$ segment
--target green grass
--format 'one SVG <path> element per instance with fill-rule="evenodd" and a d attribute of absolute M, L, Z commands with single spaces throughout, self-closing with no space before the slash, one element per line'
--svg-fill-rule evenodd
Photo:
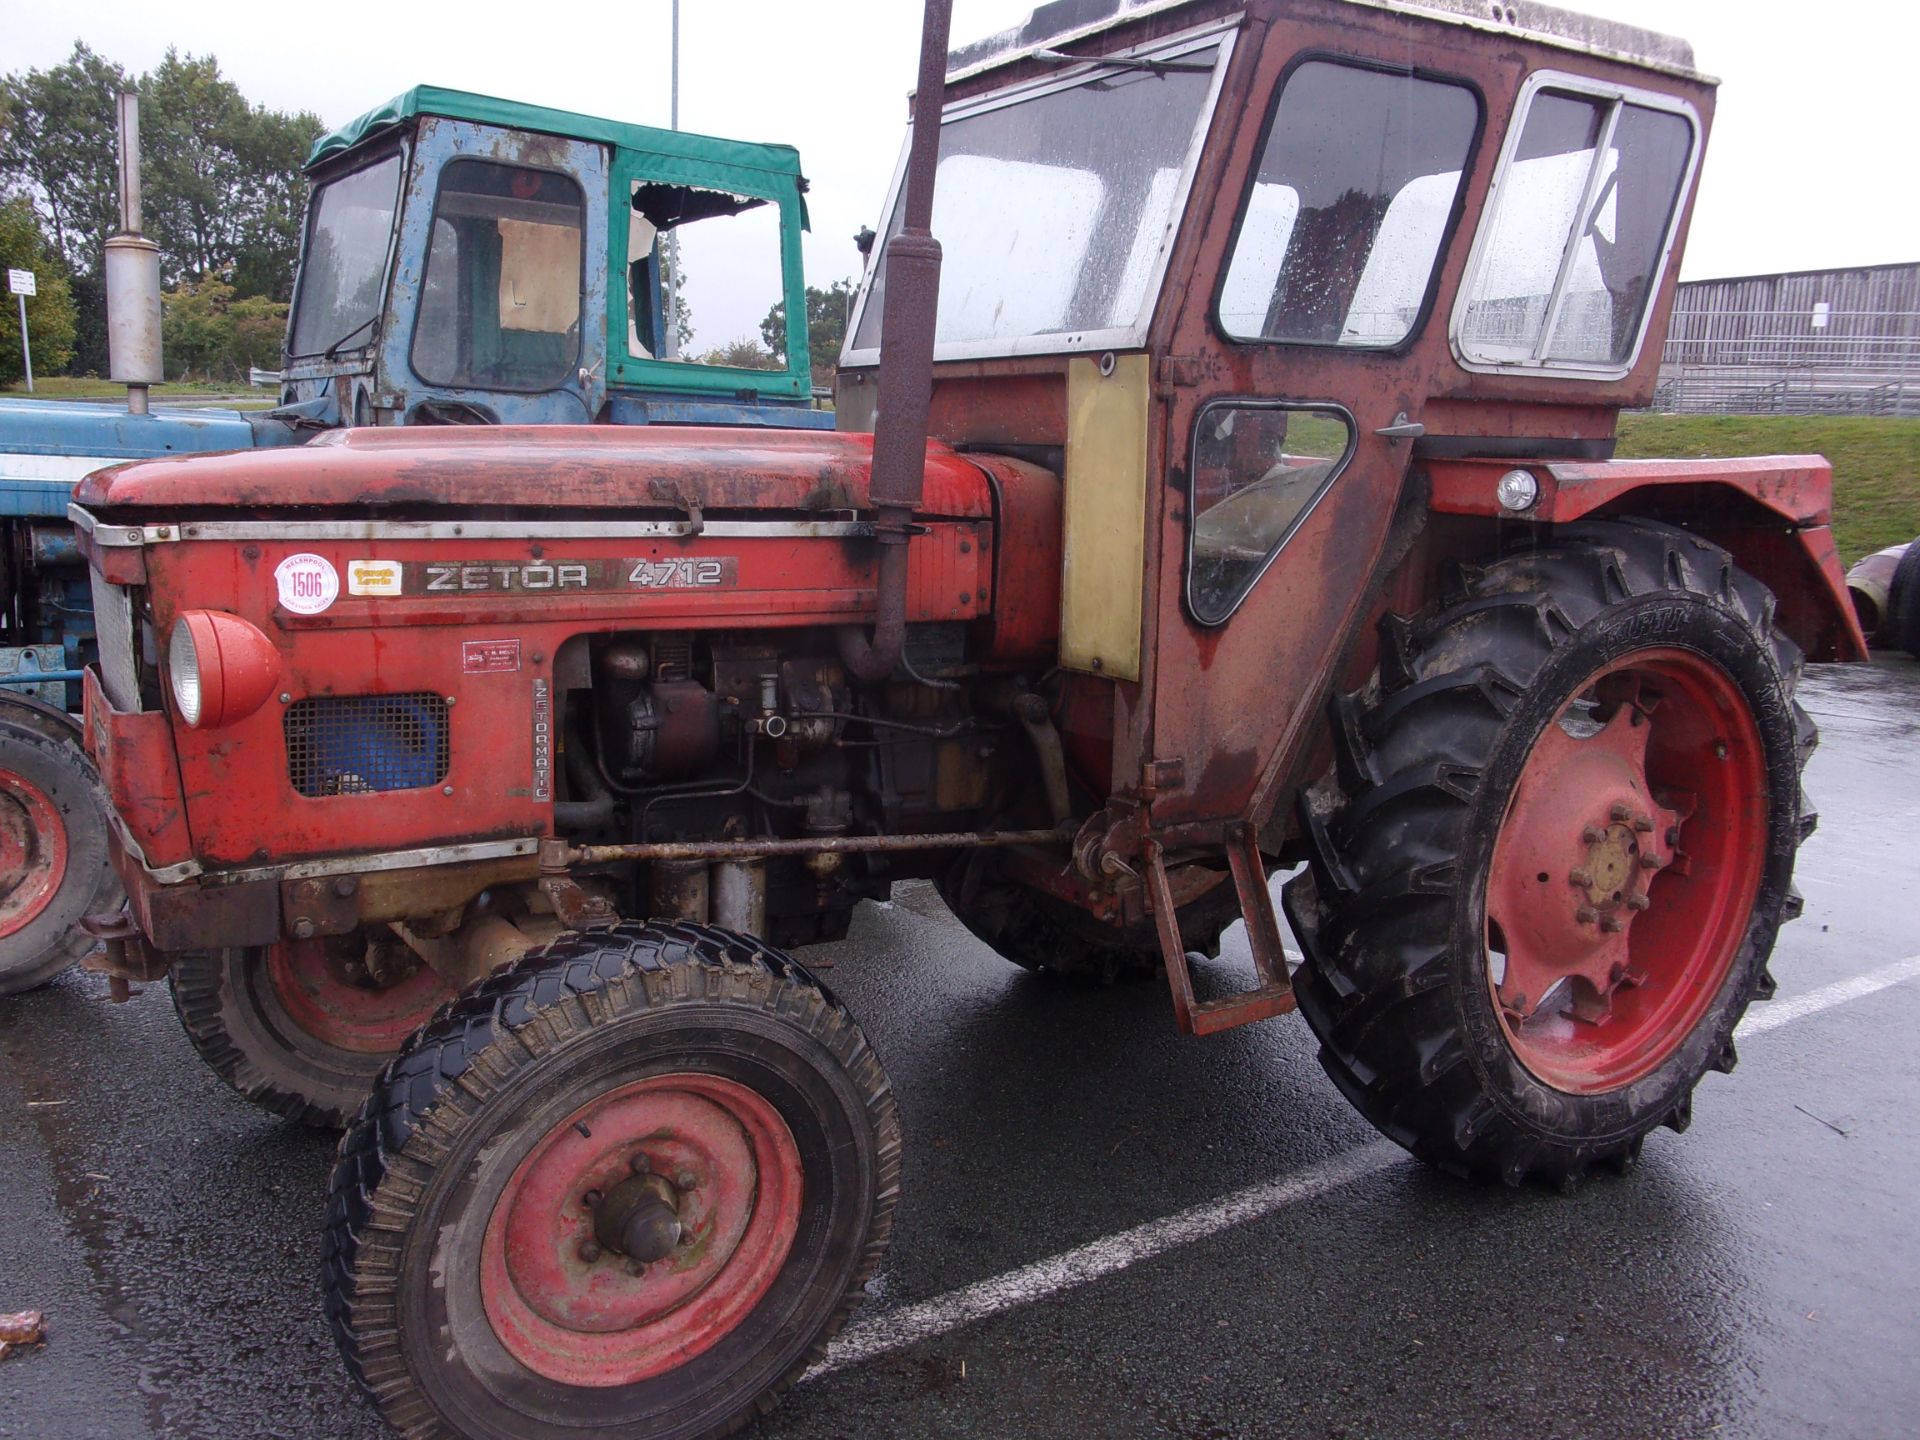
<path fill-rule="evenodd" d="M 124 384 L 93 377 L 57 377 L 37 377 L 33 397 L 44 399 L 124 399 L 127 390 Z M 249 394 L 247 385 L 227 382 L 185 381 L 168 382 L 150 387 L 154 398 L 187 398 L 197 396 L 226 396 Z M 28 394 L 22 381 L 5 387 L 4 394 L 23 397 Z M 250 392 L 271 399 L 276 392 L 264 389 Z"/>
<path fill-rule="evenodd" d="M 1618 455 L 1622 458 L 1690 458 L 1812 453 L 1826 456 L 1834 472 L 1834 532 L 1844 564 L 1850 565 L 1875 550 L 1920 537 L 1920 419 L 1857 417 L 1634 414 L 1620 417 Z"/>

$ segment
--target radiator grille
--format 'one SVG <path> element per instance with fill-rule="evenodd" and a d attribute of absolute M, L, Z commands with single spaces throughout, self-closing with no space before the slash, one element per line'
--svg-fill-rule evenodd
<path fill-rule="evenodd" d="M 437 784 L 446 776 L 450 762 L 446 699 L 430 692 L 383 695 L 305 698 L 288 707 L 284 720 L 290 782 L 297 793 L 314 798 L 421 788 Z"/>
<path fill-rule="evenodd" d="M 126 589 L 108 582 L 97 570 L 90 573 L 101 680 L 104 694 L 116 711 L 137 713 L 141 708 L 135 642 L 135 632 L 131 595 Z"/>

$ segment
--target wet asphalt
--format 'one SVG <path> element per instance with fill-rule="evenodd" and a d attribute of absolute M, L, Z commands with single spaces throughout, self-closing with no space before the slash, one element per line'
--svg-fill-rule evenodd
<path fill-rule="evenodd" d="M 1351 1182 L 1113 1274 L 803 1384 L 748 1434 L 766 1437 L 1564 1437 L 1906 1437 L 1920 1431 L 1920 1205 L 1920 979 L 1815 1013 L 1742 1042 L 1739 1071 L 1702 1082 L 1690 1133 L 1656 1132 L 1635 1175 L 1593 1181 L 1573 1195 L 1460 1184 L 1398 1156 Z M 316 1251 L 331 1141 L 254 1111 L 199 1065 L 157 985 L 116 1007 L 97 978 L 72 974 L 40 993 L 0 1002 L 0 1309 L 48 1312 L 47 1345 L 0 1362 L 0 1437 L 378 1437 L 388 1433 L 345 1376 L 319 1312 Z M 1164 990 L 1150 983 L 1086 992 L 1017 971 L 967 936 L 925 889 L 903 889 L 891 906 L 865 907 L 825 975 L 886 1058 L 908 1127 L 904 1194 L 891 1254 L 862 1315 L 876 1316 L 1377 1142 L 1320 1072 L 1310 1032 L 1294 1017 L 1197 1041 L 1175 1035 Z M 1784 933 L 1772 965 L 1785 999 L 1920 953 L 1920 663 L 1883 655 L 1874 666 L 1810 671 L 1803 693 L 1824 734 L 1807 782 L 1823 823 L 1800 857 L 1806 915 Z"/>

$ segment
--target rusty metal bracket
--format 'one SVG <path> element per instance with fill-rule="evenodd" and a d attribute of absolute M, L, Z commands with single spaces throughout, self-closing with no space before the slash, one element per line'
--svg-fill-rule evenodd
<path fill-rule="evenodd" d="M 563 838 L 547 837 L 541 840 L 539 849 L 540 875 L 536 886 L 552 905 L 555 913 L 566 927 L 573 930 L 606 929 L 618 924 L 621 918 L 614 906 L 602 896 L 592 894 L 565 872 L 574 853 Z"/>
<path fill-rule="evenodd" d="M 130 982 L 146 983 L 163 978 L 170 966 L 170 957 L 151 949 L 127 910 L 83 916 L 78 925 L 84 932 L 103 944 L 104 952 L 90 953 L 79 962 L 82 969 L 109 976 L 109 998 L 115 1003 L 125 1003 L 131 996 Z"/>
<path fill-rule="evenodd" d="M 1206 1035 L 1289 1012 L 1297 1004 L 1287 969 L 1276 916 L 1254 830 L 1243 822 L 1229 828 L 1226 851 L 1246 923 L 1258 983 L 1253 990 L 1215 1000 L 1196 1001 L 1175 902 L 1160 844 L 1152 839 L 1147 844 L 1147 881 L 1179 1030 L 1186 1035 Z"/>

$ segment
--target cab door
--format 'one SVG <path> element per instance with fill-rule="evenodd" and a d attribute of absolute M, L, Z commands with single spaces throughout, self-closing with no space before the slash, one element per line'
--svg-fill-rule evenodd
<path fill-rule="evenodd" d="M 493 420 L 502 423 L 585 423 L 599 417 L 606 389 L 606 147 L 596 144 L 430 116 L 421 120 L 399 238 L 393 290 L 393 319 L 381 344 L 380 406 L 390 424 Z"/>
<path fill-rule="evenodd" d="M 1279 32 L 1269 37 L 1253 92 L 1265 103 L 1244 116 L 1213 205 L 1194 283 L 1188 286 L 1158 376 L 1165 405 L 1165 478 L 1153 592 L 1153 706 L 1148 755 L 1158 826 L 1265 817 L 1355 620 L 1387 536 L 1436 366 L 1447 363 L 1445 324 L 1432 318 L 1441 277 L 1463 210 L 1484 118 L 1479 89 L 1466 80 L 1368 55 L 1310 51 L 1279 59 Z"/>

